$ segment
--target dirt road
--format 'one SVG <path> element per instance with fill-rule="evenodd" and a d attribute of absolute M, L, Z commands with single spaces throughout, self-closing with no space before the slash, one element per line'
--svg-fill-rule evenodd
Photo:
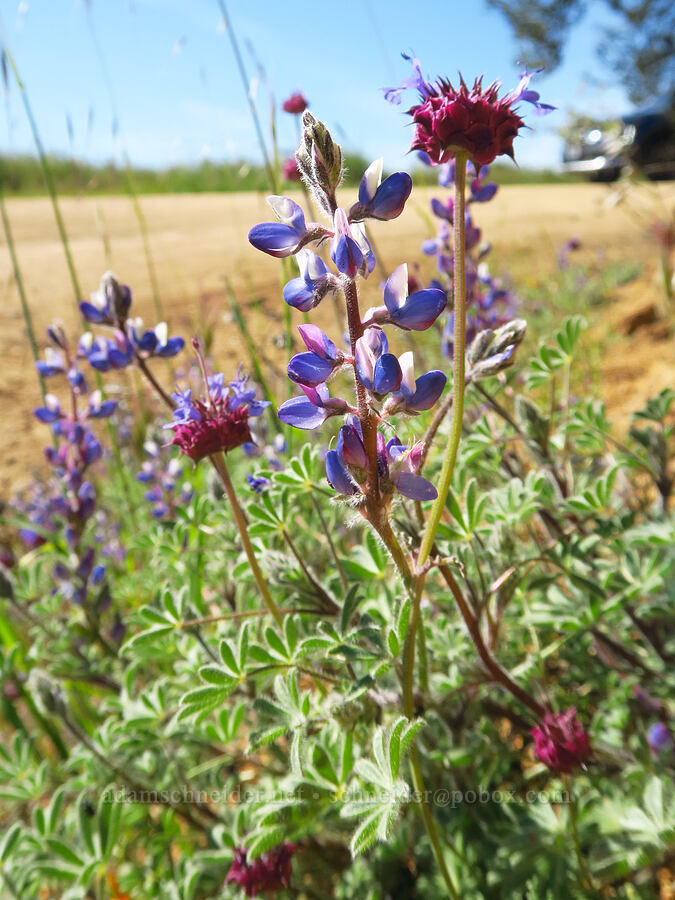
<path fill-rule="evenodd" d="M 254 329 L 267 344 L 281 328 L 280 268 L 278 262 L 252 250 L 247 241 L 248 228 L 271 217 L 263 196 L 249 194 L 203 195 L 148 196 L 142 199 L 160 294 L 173 333 L 192 334 L 206 317 L 217 318 L 214 358 L 228 362 L 240 356 L 236 328 L 223 318 L 223 278 L 228 275 L 244 304 L 250 292 L 266 296 L 265 313 L 253 317 Z M 647 186 L 627 204 L 610 205 L 611 189 L 600 185 L 506 186 L 494 201 L 476 210 L 476 219 L 493 245 L 492 270 L 508 272 L 516 284 L 542 276 L 555 267 L 556 251 L 571 235 L 579 236 L 586 254 L 606 254 L 607 259 L 637 259 L 646 262 L 646 285 L 653 272 L 655 252 L 647 225 L 653 210 L 675 200 L 675 185 L 662 186 L 654 197 Z M 83 298 L 96 288 L 102 272 L 110 268 L 134 290 L 134 311 L 149 323 L 156 321 L 148 267 L 136 218 L 128 197 L 64 199 L 60 202 Z M 39 397 L 4 235 L 0 247 L 0 350 L 4 372 L 0 387 L 3 421 L 0 437 L 0 496 L 5 496 L 28 477 L 31 466 L 39 465 L 46 431 L 30 414 Z M 61 318 L 74 334 L 79 333 L 75 296 L 48 199 L 8 200 L 7 207 L 24 283 L 39 340 L 50 321 Z M 439 189 L 424 189 L 416 192 L 400 220 L 373 228 L 376 245 L 388 272 L 404 260 L 422 259 L 418 244 L 435 231 L 427 202 Z M 374 302 L 378 278 L 369 280 L 367 288 Z"/>

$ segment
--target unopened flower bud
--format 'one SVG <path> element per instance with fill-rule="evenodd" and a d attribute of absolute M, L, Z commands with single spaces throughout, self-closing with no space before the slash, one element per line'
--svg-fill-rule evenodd
<path fill-rule="evenodd" d="M 300 172 L 314 192 L 322 208 L 332 215 L 336 207 L 335 192 L 342 179 L 342 154 L 340 146 L 334 142 L 325 124 L 316 119 L 311 113 L 305 111 L 303 115 L 303 136 L 302 143 L 296 154 L 296 158 Z"/>

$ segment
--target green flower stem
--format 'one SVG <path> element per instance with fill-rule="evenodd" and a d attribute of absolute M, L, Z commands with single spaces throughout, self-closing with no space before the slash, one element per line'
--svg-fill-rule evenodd
<path fill-rule="evenodd" d="M 424 580 L 415 578 L 406 556 L 389 522 L 388 518 L 384 517 L 374 526 L 389 551 L 412 602 L 411 618 L 403 650 L 402 663 L 402 674 L 403 712 L 411 722 L 415 718 L 414 699 L 415 640 L 418 629 L 421 633 L 421 610 L 420 605 Z M 459 900 L 460 896 L 453 882 L 445 861 L 436 823 L 429 807 L 417 749 L 413 742 L 409 756 L 413 785 L 424 824 L 432 846 L 433 852 L 445 883 L 450 900 Z"/>
<path fill-rule="evenodd" d="M 247 525 L 243 510 L 240 505 L 226 465 L 224 454 L 218 453 L 209 457 L 223 484 L 250 567 L 259 590 L 267 609 L 274 618 L 278 625 L 282 625 L 282 617 L 278 607 L 271 595 L 264 576 L 259 566 L 248 531 Z"/>
<path fill-rule="evenodd" d="M 453 357 L 454 367 L 452 416 L 451 429 L 438 487 L 438 495 L 433 505 L 422 541 L 417 562 L 418 570 L 422 567 L 430 555 L 441 518 L 442 513 L 450 486 L 460 440 L 464 405 L 466 318 L 465 241 L 465 212 L 466 204 L 465 195 L 467 154 L 463 151 L 457 151 L 455 161 L 454 244 L 454 336 Z"/>

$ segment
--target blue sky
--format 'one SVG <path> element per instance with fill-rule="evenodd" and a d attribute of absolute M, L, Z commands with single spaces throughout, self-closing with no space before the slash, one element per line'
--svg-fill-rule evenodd
<path fill-rule="evenodd" d="M 26 87 L 45 146 L 50 151 L 98 161 L 121 158 L 125 150 L 134 164 L 159 167 L 177 163 L 238 158 L 261 159 L 246 101 L 216 0 L 90 0 L 90 13 L 84 0 L 0 0 L 3 31 Z M 505 20 L 481 0 L 427 0 L 423 4 L 400 0 L 286 0 L 230 1 L 228 5 L 262 117 L 267 123 L 270 86 L 278 103 L 298 87 L 308 96 L 313 113 L 327 122 L 342 145 L 371 157 L 384 156 L 387 169 L 411 165 L 405 157 L 410 138 L 402 108 L 384 103 L 380 88 L 398 83 L 410 71 L 399 52 L 413 50 L 430 76 L 463 74 L 467 80 L 482 73 L 510 88 L 518 81 L 517 48 Z M 591 13 L 573 31 L 562 68 L 539 77 L 534 87 L 560 110 L 546 118 L 526 117 L 533 129 L 515 142 L 516 156 L 521 166 L 554 167 L 560 163 L 561 141 L 557 134 L 570 108 L 602 117 L 620 114 L 631 108 L 625 93 L 596 59 L 594 49 L 607 16 L 602 4 L 591 4 Z M 11 84 L 3 133 L 3 152 L 32 152 L 34 147 L 17 90 Z M 279 142 L 286 151 L 295 146 L 294 121 L 280 112 L 278 124 Z M 265 67 L 265 81 L 258 78 L 256 59 Z M 115 112 L 119 123 L 117 138 L 112 137 Z M 72 122 L 72 144 L 66 120 Z"/>

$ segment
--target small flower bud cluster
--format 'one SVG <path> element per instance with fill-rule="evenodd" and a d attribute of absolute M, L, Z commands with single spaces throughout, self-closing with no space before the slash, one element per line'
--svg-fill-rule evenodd
<path fill-rule="evenodd" d="M 107 326 L 112 330 L 112 337 L 95 337 L 89 332 L 84 334 L 78 343 L 78 356 L 87 359 L 90 365 L 101 372 L 124 368 L 136 360 L 145 360 L 152 357 L 173 357 L 184 348 L 183 337 L 169 337 L 167 323 L 162 322 L 151 329 L 146 329 L 140 318 L 129 319 L 132 297 L 130 288 L 119 283 L 111 272 L 107 272 L 102 277 L 99 289 L 91 295 L 91 300 L 80 302 L 80 310 L 86 321 L 94 325 Z"/>
<path fill-rule="evenodd" d="M 323 210 L 332 216 L 337 206 L 335 193 L 343 178 L 342 155 L 340 146 L 334 142 L 325 124 L 316 119 L 312 114 L 305 110 L 303 114 L 303 136 L 301 144 L 296 153 L 296 160 L 300 174 L 314 194 Z"/>

